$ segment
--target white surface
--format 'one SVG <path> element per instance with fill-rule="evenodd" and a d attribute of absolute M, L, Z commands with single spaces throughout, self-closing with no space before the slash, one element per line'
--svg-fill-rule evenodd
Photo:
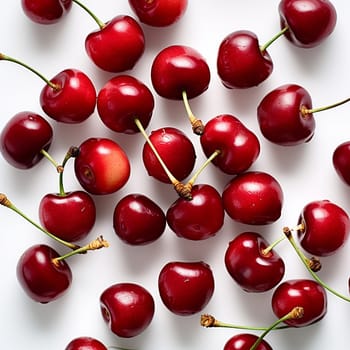
<path fill-rule="evenodd" d="M 2 302 L 0 324 L 2 349 L 39 349 L 62 350 L 72 338 L 83 335 L 95 336 L 106 344 L 142 350 L 222 349 L 228 339 L 239 331 L 227 329 L 206 329 L 199 326 L 199 315 L 185 318 L 173 315 L 164 307 L 158 295 L 157 284 L 158 273 L 165 263 L 172 260 L 203 260 L 210 264 L 214 272 L 216 288 L 213 298 L 204 311 L 224 321 L 248 325 L 265 326 L 275 320 L 270 304 L 271 291 L 260 295 L 243 293 L 224 269 L 223 258 L 227 243 L 242 230 L 255 230 L 264 234 L 271 242 L 280 236 L 282 227 L 295 224 L 302 206 L 313 200 L 328 198 L 350 211 L 350 189 L 340 182 L 331 164 L 332 152 L 339 143 L 349 139 L 349 105 L 316 115 L 316 132 L 312 142 L 301 146 L 285 148 L 273 145 L 264 140 L 259 131 L 256 120 L 256 106 L 265 93 L 284 83 L 298 83 L 310 91 L 314 106 L 322 106 L 348 97 L 350 48 L 348 44 L 350 13 L 349 3 L 344 0 L 334 0 L 338 15 L 337 27 L 332 36 L 318 48 L 306 50 L 295 48 L 282 37 L 268 50 L 275 64 L 272 76 L 258 88 L 240 91 L 225 90 L 216 73 L 216 52 L 222 38 L 236 29 L 254 30 L 263 44 L 279 30 L 278 0 L 212 1 L 191 0 L 184 18 L 172 27 L 156 29 L 144 26 L 147 44 L 145 55 L 130 73 L 144 81 L 152 90 L 149 74 L 152 58 L 163 47 L 176 43 L 193 46 L 205 56 L 213 74 L 208 91 L 190 102 L 193 110 L 204 122 L 220 113 L 233 113 L 258 134 L 262 148 L 261 155 L 252 168 L 269 172 L 279 180 L 284 190 L 285 198 L 282 216 L 276 223 L 267 227 L 251 227 L 237 224 L 228 219 L 217 237 L 203 242 L 190 242 L 179 239 L 168 229 L 158 241 L 146 247 L 128 247 L 115 236 L 112 227 L 112 213 L 119 198 L 130 192 L 142 192 L 157 201 L 165 210 L 176 197 L 172 188 L 161 184 L 146 175 L 141 159 L 142 137 L 115 134 L 104 127 L 96 113 L 83 124 L 76 126 L 58 124 L 50 121 L 56 131 L 50 153 L 59 160 L 70 145 L 78 145 L 89 136 L 104 136 L 116 139 L 129 154 L 132 164 L 132 175 L 126 186 L 116 194 L 96 198 L 98 218 L 92 237 L 102 233 L 110 242 L 110 248 L 71 259 L 73 283 L 68 293 L 58 301 L 45 305 L 34 303 L 23 293 L 16 279 L 15 268 L 20 254 L 33 243 L 51 241 L 21 218 L 5 208 L 0 208 L 2 257 L 0 268 Z M 39 26 L 25 18 L 18 0 L 1 5 L 1 52 L 22 59 L 49 77 L 68 67 L 79 68 L 91 76 L 98 90 L 113 75 L 99 70 L 89 61 L 84 49 L 84 37 L 96 27 L 92 19 L 74 4 L 71 12 L 64 20 L 53 26 Z M 147 331 L 134 339 L 120 339 L 111 334 L 102 320 L 99 309 L 99 295 L 110 283 L 132 281 L 142 284 L 153 294 L 156 304 L 155 318 Z M 347 343 L 349 304 L 329 294 L 328 316 L 312 327 L 274 332 L 266 338 L 275 350 L 343 348 Z M 14 203 L 36 221 L 39 200 L 45 193 L 57 191 L 57 176 L 51 165 L 44 161 L 29 171 L 15 170 L 0 157 L 0 191 L 5 192 Z M 28 109 L 42 114 L 38 99 L 43 83 L 31 73 L 9 62 L 1 62 L 1 110 L 0 127 L 17 112 Z M 338 255 L 323 260 L 323 269 L 319 275 L 338 291 L 347 294 L 350 258 L 349 243 Z M 148 132 L 161 126 L 172 125 L 191 135 L 182 103 L 160 99 L 156 94 L 156 106 Z M 105 21 L 118 14 L 132 14 L 127 1 L 102 1 L 84 0 L 85 4 Z M 286 278 L 309 277 L 287 241 L 276 248 L 286 261 Z M 199 178 L 199 182 L 209 182 L 221 191 L 230 178 L 210 166 Z M 79 188 L 70 161 L 65 178 L 66 190 Z M 204 160 L 198 138 L 192 137 L 197 150 L 197 166 Z"/>

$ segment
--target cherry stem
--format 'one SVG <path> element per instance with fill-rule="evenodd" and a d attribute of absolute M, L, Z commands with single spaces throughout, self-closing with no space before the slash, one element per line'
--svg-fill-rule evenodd
<path fill-rule="evenodd" d="M 59 172 L 59 193 L 61 196 L 65 196 L 66 194 L 64 187 L 63 177 L 64 169 L 66 164 L 69 159 L 77 157 L 77 156 L 79 152 L 79 148 L 74 146 L 71 146 L 67 152 L 62 163 L 61 167 L 62 171 Z"/>
<path fill-rule="evenodd" d="M 100 20 L 89 8 L 79 1 L 77 0 L 71 0 L 83 9 L 92 17 L 99 27 L 101 29 L 103 29 L 105 27 L 105 23 Z"/>
<path fill-rule="evenodd" d="M 350 302 L 350 298 L 347 297 L 341 294 L 330 287 L 322 280 L 320 278 L 313 270 L 310 266 L 310 264 L 308 260 L 298 247 L 293 237 L 291 228 L 285 227 L 284 226 L 283 231 L 286 236 L 294 249 L 309 272 L 314 279 L 322 286 L 330 292 L 336 296 L 348 302 Z"/>
<path fill-rule="evenodd" d="M 60 89 L 60 86 L 56 84 L 53 83 L 39 72 L 30 66 L 21 61 L 14 58 L 6 55 L 2 53 L 0 53 L 0 60 L 4 60 L 12 62 L 17 64 L 29 70 L 39 77 L 40 78 L 48 85 L 54 90 L 56 91 Z"/>
<path fill-rule="evenodd" d="M 278 239 L 267 247 L 261 251 L 262 255 L 268 255 L 270 252 L 272 250 L 281 242 L 286 239 L 286 236 L 282 236 L 282 237 Z"/>
<path fill-rule="evenodd" d="M 268 47 L 280 37 L 287 31 L 290 29 L 288 28 L 290 27 L 286 26 L 279 32 L 267 42 L 262 46 L 260 47 L 260 51 L 262 52 L 266 51 Z"/>
<path fill-rule="evenodd" d="M 183 101 L 188 117 L 192 127 L 194 134 L 198 135 L 202 135 L 204 130 L 204 126 L 202 121 L 197 118 L 193 113 L 191 109 L 186 91 L 183 91 L 182 94 Z"/>
<path fill-rule="evenodd" d="M 313 108 L 309 109 L 303 106 L 301 109 L 301 112 L 303 116 L 309 115 L 310 114 L 328 110 L 334 108 L 343 104 L 345 104 L 350 101 L 350 98 L 347 98 L 343 100 L 333 104 L 326 106 L 317 108 Z"/>
<path fill-rule="evenodd" d="M 21 211 L 9 200 L 5 194 L 0 193 L 0 204 L 12 210 L 18 214 L 33 225 L 38 229 L 47 235 L 51 238 L 64 245 L 71 249 L 75 250 L 81 247 L 77 245 L 66 241 L 65 241 L 54 235 L 38 224 L 31 219 Z"/>
<path fill-rule="evenodd" d="M 58 173 L 61 173 L 63 170 L 63 166 L 57 163 L 53 158 L 46 150 L 42 149 L 40 152 L 44 157 L 50 161 L 50 163 L 52 163 L 56 169 Z"/>
<path fill-rule="evenodd" d="M 302 307 L 297 307 L 299 306 L 295 307 L 288 313 L 287 314 L 276 321 L 261 334 L 260 336 L 251 347 L 250 350 L 256 350 L 259 345 L 263 339 L 270 331 L 274 329 L 281 323 L 288 320 L 302 318 L 304 314 L 304 308 Z"/>
<path fill-rule="evenodd" d="M 229 328 L 245 330 L 260 331 L 265 331 L 269 328 L 265 327 L 257 327 L 243 326 L 224 322 L 217 320 L 214 316 L 207 314 L 203 314 L 200 318 L 200 322 L 201 326 L 208 328 L 216 327 L 225 328 Z M 278 326 L 274 327 L 275 330 L 282 329 L 290 328 L 290 326 L 286 325 L 282 325 L 284 326 Z"/>

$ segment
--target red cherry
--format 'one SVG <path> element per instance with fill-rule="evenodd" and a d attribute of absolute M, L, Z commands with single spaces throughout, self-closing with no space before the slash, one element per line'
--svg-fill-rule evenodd
<path fill-rule="evenodd" d="M 29 169 L 38 163 L 43 157 L 42 150 L 47 151 L 51 145 L 53 134 L 53 130 L 50 124 L 41 116 L 32 112 L 25 111 L 16 114 L 7 122 L 2 131 L 0 137 L 0 148 L 2 155 L 7 162 L 13 166 L 20 169 Z"/>
<path fill-rule="evenodd" d="M 332 162 L 337 174 L 344 183 L 350 186 L 350 166 L 349 168 L 350 160 L 350 141 L 346 141 L 337 146 L 333 153 Z"/>
<path fill-rule="evenodd" d="M 235 88 L 249 88 L 258 85 L 268 78 L 272 72 L 273 68 L 273 64 L 269 54 L 266 50 L 261 51 L 257 36 L 253 33 L 249 31 L 241 30 L 232 33 L 226 36 L 220 44 L 217 56 L 217 71 L 220 78 L 225 87 L 232 89 Z"/>
<path fill-rule="evenodd" d="M 144 195 L 140 194 L 130 194 L 120 199 L 114 210 L 113 219 L 113 225 L 116 235 L 126 243 L 133 245 L 142 245 L 150 243 L 159 238 L 164 232 L 166 225 L 166 219 L 163 210 L 153 201 Z"/>
<path fill-rule="evenodd" d="M 139 132 L 139 128 L 135 125 L 135 118 L 139 119 L 144 129 L 146 129 L 150 121 L 154 107 L 154 98 L 149 88 L 139 80 L 131 76 L 125 75 L 120 75 L 109 80 L 100 91 L 97 98 L 97 107 L 100 118 L 107 127 L 116 132 L 131 134 Z"/>
<path fill-rule="evenodd" d="M 58 74 L 49 81 L 57 87 L 56 89 L 46 84 L 40 95 L 40 101 L 42 108 L 46 114 L 57 121 L 67 123 L 79 123 L 86 120 L 95 110 L 96 100 L 96 90 L 90 78 L 84 73 L 76 69 L 66 69 Z"/>
<path fill-rule="evenodd" d="M 225 187 L 222 195 L 224 207 L 227 214 L 234 220 L 243 223 L 253 225 L 263 225 L 270 224 L 278 220 L 281 214 L 283 202 L 283 191 L 278 181 L 268 173 L 255 171 L 252 171 L 240 174 L 233 178 Z"/>
<path fill-rule="evenodd" d="M 348 239 L 350 230 L 350 220 L 348 214 L 342 208 L 328 200 L 321 200 L 311 202 L 304 207 L 300 215 L 298 223 L 302 227 L 298 231 L 298 236 L 302 248 L 311 254 L 319 256 L 325 256 L 332 255 L 342 247 Z"/>
<path fill-rule="evenodd" d="M 98 30 L 91 33 L 86 37 L 85 46 L 87 54 L 96 65 L 103 70 L 115 73 L 121 72 L 132 69 L 143 54 L 145 47 L 145 39 L 143 31 L 141 27 L 136 20 L 129 16 L 125 15 L 119 15 L 109 21 Z"/>
<path fill-rule="evenodd" d="M 74 168 L 76 177 L 84 189 L 89 193 L 98 195 L 109 194 L 115 192 L 124 186 L 128 180 L 130 175 L 130 164 L 127 156 L 123 149 L 113 140 L 106 138 L 89 138 L 82 143 L 79 148 L 79 153 L 75 160 Z"/>
<path fill-rule="evenodd" d="M 160 296 L 164 304 L 169 310 L 175 314 L 182 316 L 192 315 L 201 311 L 209 303 L 214 291 L 214 279 L 212 271 L 209 265 L 201 261 L 197 262 L 183 262 L 175 261 L 165 264 L 160 272 L 158 280 L 158 285 Z"/>
<path fill-rule="evenodd" d="M 180 237 L 192 240 L 203 240 L 215 236 L 223 225 L 224 221 L 224 210 L 221 197 L 215 188 L 209 185 L 196 185 L 192 187 L 191 193 L 192 199 L 188 200 L 181 197 L 176 200 L 169 208 L 166 214 L 167 221 L 171 229 Z"/>
<path fill-rule="evenodd" d="M 38 244 L 27 249 L 20 258 L 17 265 L 17 278 L 20 284 L 28 296 L 35 301 L 42 303 L 47 303 L 56 300 L 65 294 L 71 283 L 72 279 L 72 273 L 69 266 L 64 260 L 59 260 L 56 264 L 52 261 L 60 255 L 52 248 L 43 244 Z"/>
<path fill-rule="evenodd" d="M 70 343 L 66 346 L 65 350 L 107 350 L 107 347 L 97 339 L 91 337 L 83 336 L 84 337 L 80 337 L 76 338 L 69 342 Z"/>
<path fill-rule="evenodd" d="M 240 333 L 242 334 L 237 334 L 230 338 L 226 343 L 223 350 L 250 350 L 254 343 L 258 340 L 258 336 L 252 334 L 244 333 Z M 259 344 L 256 349 L 257 350 L 272 350 L 272 347 L 263 339 Z"/>
<path fill-rule="evenodd" d="M 151 26 L 158 27 L 162 27 L 171 25 L 178 21 L 184 14 L 187 8 L 188 2 L 187 0 L 156 0 L 152 1 L 146 0 L 128 0 L 131 8 L 137 16 L 141 22 Z"/>
<path fill-rule="evenodd" d="M 285 33 L 286 38 L 293 44 L 299 47 L 308 48 L 314 47 L 318 45 L 331 35 L 335 27 L 337 19 L 337 13 L 332 3 L 327 0 L 282 0 L 279 5 L 279 11 L 281 24 L 281 28 L 287 27 L 289 28 Z"/>
<path fill-rule="evenodd" d="M 201 145 L 204 152 L 208 158 L 214 151 L 219 150 L 220 154 L 211 162 L 226 174 L 234 175 L 248 170 L 258 157 L 260 153 L 260 144 L 258 139 L 255 134 L 251 131 L 237 118 L 228 114 L 225 114 L 217 116 L 206 123 L 202 134 L 200 138 Z"/>
<path fill-rule="evenodd" d="M 186 178 L 193 170 L 196 158 L 195 149 L 190 139 L 179 129 L 171 127 L 165 127 L 152 131 L 149 137 L 150 140 L 158 152 L 160 156 L 174 177 L 180 181 Z M 142 155 L 145 168 L 146 168 L 149 175 L 164 183 L 170 183 L 169 178 L 159 162 L 153 151 L 147 142 L 145 142 Z"/>
<path fill-rule="evenodd" d="M 173 45 L 165 48 L 157 54 L 153 61 L 151 69 L 151 78 L 153 86 L 157 93 L 162 97 L 174 100 L 183 100 L 183 92 L 186 92 L 187 98 L 190 99 L 198 96 L 208 89 L 210 78 L 210 71 L 207 63 L 201 54 L 191 47 L 180 45 Z"/>
<path fill-rule="evenodd" d="M 284 321 L 286 324 L 294 327 L 303 327 L 315 323 L 324 317 L 327 311 L 327 295 L 324 288 L 314 280 L 302 279 L 292 279 L 284 282 L 277 287 L 274 292 L 272 298 L 272 310 L 279 319 L 291 311 L 295 307 L 302 307 L 304 310 L 304 314 L 301 318 L 291 319 Z"/>
<path fill-rule="evenodd" d="M 90 232 L 95 224 L 96 214 L 96 210 L 94 202 L 91 196 L 87 193 L 83 191 L 66 192 L 64 195 L 51 193 L 44 196 L 41 200 L 39 206 L 39 218 L 42 225 L 52 234 L 59 238 L 69 242 L 76 242 L 85 238 Z"/>
<path fill-rule="evenodd" d="M 118 283 L 111 286 L 104 290 L 100 297 L 100 305 L 103 318 L 112 332 L 120 337 L 128 338 L 136 336 L 143 332 L 150 324 L 153 318 L 155 305 L 152 295 L 143 287 L 137 284 L 131 283 Z"/>
<path fill-rule="evenodd" d="M 33 21 L 40 24 L 52 24 L 57 22 L 64 16 L 69 12 L 72 6 L 72 0 L 21 0 L 21 5 L 25 15 Z"/>
<path fill-rule="evenodd" d="M 248 292 L 264 292 L 270 290 L 278 284 L 284 276 L 285 266 L 281 257 L 272 249 L 265 250 L 270 246 L 260 234 L 253 232 L 243 232 L 234 238 L 228 245 L 225 255 L 225 266 L 230 275 L 242 289 Z"/>

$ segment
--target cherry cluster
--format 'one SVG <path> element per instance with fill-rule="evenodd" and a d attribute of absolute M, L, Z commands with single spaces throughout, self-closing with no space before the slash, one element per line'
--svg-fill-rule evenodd
<path fill-rule="evenodd" d="M 147 49 L 144 27 L 163 28 L 180 23 L 188 5 L 188 0 L 129 0 L 130 9 L 136 16 L 119 15 L 106 22 L 101 21 L 81 0 L 21 0 L 23 13 L 41 28 L 56 23 L 69 14 L 73 5 L 82 8 L 98 24 L 98 29 L 86 36 L 85 45 L 86 53 L 97 70 L 112 74 L 98 91 L 87 74 L 76 68 L 65 69 L 49 79 L 36 69 L 16 57 L 1 53 L 0 60 L 11 62 L 31 71 L 45 83 L 39 97 L 42 115 L 31 111 L 23 111 L 8 119 L 0 134 L 0 152 L 5 161 L 18 170 L 29 171 L 45 159 L 55 167 L 58 177 L 58 191 L 46 194 L 37 205 L 40 224 L 31 219 L 10 200 L 11 194 L 0 194 L 0 203 L 18 214 L 59 245 L 57 249 L 48 244 L 36 244 L 27 249 L 17 262 L 17 278 L 24 291 L 34 301 L 45 305 L 63 297 L 72 285 L 73 275 L 67 259 L 109 246 L 109 242 L 101 235 L 85 244 L 98 219 L 96 201 L 125 190 L 115 205 L 111 221 L 114 233 L 125 245 L 137 247 L 147 246 L 158 240 L 168 229 L 181 239 L 198 242 L 213 239 L 222 229 L 226 218 L 247 228 L 236 234 L 228 243 L 223 261 L 228 274 L 241 289 L 248 293 L 262 293 L 272 291 L 271 306 L 277 321 L 270 326 L 257 328 L 237 326 L 216 320 L 212 315 L 202 314 L 199 321 L 203 327 L 243 328 L 261 332 L 259 336 L 248 332 L 236 334 L 224 344 L 224 350 L 264 350 L 272 348 L 264 338 L 271 330 L 304 327 L 322 320 L 327 312 L 327 294 L 331 293 L 348 302 L 350 298 L 329 287 L 317 274 L 322 265 L 320 259 L 336 254 L 347 242 L 350 230 L 350 219 L 345 209 L 330 200 L 313 200 L 305 204 L 296 223 L 281 229 L 281 238 L 271 243 L 258 229 L 275 223 L 280 219 L 284 205 L 283 187 L 273 174 L 252 168 L 261 153 L 261 142 L 255 132 L 233 114 L 222 113 L 204 122 L 193 113 L 191 101 L 209 89 L 212 73 L 204 56 L 192 46 L 171 43 L 154 55 L 150 69 L 150 85 L 130 73 L 142 58 Z M 333 33 L 337 20 L 336 9 L 329 0 L 281 0 L 279 4 L 280 30 L 266 45 L 261 45 L 253 32 L 241 30 L 230 33 L 219 43 L 217 55 L 217 73 L 224 89 L 240 90 L 257 87 L 273 73 L 273 61 L 267 49 L 282 36 L 299 50 L 318 47 Z M 301 86 L 294 83 L 281 85 L 264 96 L 257 107 L 257 125 L 266 141 L 279 146 L 295 146 L 311 141 L 315 131 L 314 113 L 336 107 L 350 100 L 346 99 L 321 108 L 313 108 L 310 93 Z M 215 272 L 203 256 L 202 260 L 170 260 L 159 271 L 157 288 L 163 305 L 173 314 L 182 317 L 203 313 L 215 292 Z M 138 282 L 122 281 L 107 286 L 100 294 L 99 301 L 101 316 L 112 333 L 120 338 L 135 338 L 147 329 L 156 315 L 156 300 L 150 291 Z M 142 159 L 145 172 L 165 191 L 168 187 L 177 197 L 166 209 L 141 191 L 129 193 L 126 186 L 132 174 L 133 161 L 117 136 L 132 137 L 136 134 L 143 138 Z M 78 145 L 66 145 L 67 151 L 60 163 L 51 156 L 57 123 L 81 125 L 95 113 L 111 136 L 87 138 Z M 181 102 L 192 132 L 192 138 L 175 126 L 166 126 L 148 131 L 156 106 L 156 96 L 166 101 Z M 276 249 L 277 244 L 288 241 L 311 278 L 285 279 L 286 262 Z M 350 141 L 341 144 L 333 151 L 333 166 L 342 181 L 350 186 Z M 95 338 L 83 336 L 72 340 L 65 350 L 103 350 L 108 348 Z M 201 174 L 211 165 L 228 180 L 221 192 L 212 184 L 198 181 Z M 74 174 L 80 188 L 73 191 L 65 191 L 64 178 L 69 160 L 73 162 Z M 197 167 L 197 140 L 206 161 Z M 57 251 L 63 247 L 69 251 L 61 254 Z"/>

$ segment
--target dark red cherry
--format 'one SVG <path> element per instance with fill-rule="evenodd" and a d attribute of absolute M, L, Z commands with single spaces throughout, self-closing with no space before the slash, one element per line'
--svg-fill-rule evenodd
<path fill-rule="evenodd" d="M 16 114 L 7 122 L 2 131 L 0 137 L 0 146 L 1 154 L 8 163 L 17 168 L 22 169 L 29 169 L 38 163 L 43 157 L 42 150 L 46 151 L 50 148 L 53 136 L 53 130 L 50 124 L 41 116 L 33 112 L 25 111 Z"/>
<path fill-rule="evenodd" d="M 164 265 L 160 272 L 158 280 L 158 285 L 160 296 L 165 306 L 173 313 L 182 316 L 192 315 L 201 311 L 209 302 L 214 292 L 214 277 L 211 269 L 209 265 L 201 261 L 189 262 L 174 261 Z"/>
<path fill-rule="evenodd" d="M 55 193 L 46 194 L 41 200 L 39 206 L 39 218 L 42 225 L 44 227 L 52 234 L 68 242 L 76 242 L 85 238 L 90 232 L 95 224 L 96 216 L 96 209 L 94 201 L 90 195 L 83 191 L 75 191 L 66 193 L 63 195 Z"/>
<path fill-rule="evenodd" d="M 27 295 L 36 302 L 47 303 L 55 300 L 64 295 L 71 284 L 72 280 L 72 273 L 70 267 L 64 260 L 60 260 L 55 263 L 52 261 L 60 255 L 52 248 L 43 244 L 38 244 L 27 249 L 20 258 L 17 265 L 17 279 Z"/>
<path fill-rule="evenodd" d="M 268 78 L 271 74 L 273 69 L 273 64 L 270 56 L 266 50 L 261 51 L 257 36 L 252 32 L 244 30 L 240 30 L 229 34 L 221 42 L 218 50 L 217 59 L 217 72 L 224 86 L 231 89 L 236 88 L 250 88 L 258 85 Z"/>
<path fill-rule="evenodd" d="M 254 343 L 258 340 L 258 336 L 251 334 L 245 333 L 241 333 L 235 335 L 228 340 L 225 345 L 223 349 L 224 350 L 250 350 Z M 272 350 L 272 347 L 263 339 L 257 347 L 256 350 Z"/>
<path fill-rule="evenodd" d="M 348 214 L 338 205 L 328 200 L 319 200 L 308 203 L 303 209 L 300 215 L 298 223 L 300 228 L 298 231 L 298 238 L 303 249 L 311 254 L 319 256 L 326 256 L 331 255 L 338 251 L 346 242 L 349 236 L 350 228 L 350 220 Z"/>
<path fill-rule="evenodd" d="M 74 339 L 69 342 L 65 349 L 66 350 L 107 350 L 107 348 L 103 343 L 96 339 L 91 337 L 83 336 Z"/>
<path fill-rule="evenodd" d="M 145 39 L 143 30 L 137 21 L 132 17 L 125 15 L 119 15 L 110 20 L 101 28 L 91 33 L 86 37 L 85 46 L 87 54 L 96 65 L 103 70 L 114 73 L 117 73 L 132 69 L 144 53 L 145 45 Z"/>
<path fill-rule="evenodd" d="M 151 78 L 154 89 L 159 95 L 165 98 L 175 100 L 183 100 L 183 92 L 186 92 L 187 98 L 190 99 L 198 96 L 208 89 L 210 78 L 210 72 L 208 64 L 200 53 L 191 47 L 182 45 L 173 45 L 165 48 L 157 54 L 153 61 L 151 69 Z"/>
<path fill-rule="evenodd" d="M 129 194 L 119 200 L 114 210 L 113 219 L 113 224 L 114 230 L 118 237 L 126 243 L 133 245 L 142 245 L 150 243 L 159 238 L 164 232 L 166 225 L 166 219 L 163 210 L 151 199 L 144 195 L 135 193 L 136 194 Z"/>
<path fill-rule="evenodd" d="M 200 138 L 201 146 L 207 158 L 217 150 L 221 151 L 219 155 L 213 159 L 212 163 L 225 173 L 227 174 L 234 175 L 248 170 L 258 157 L 260 153 L 260 143 L 256 135 L 243 124 L 239 119 L 232 115 L 228 114 L 225 114 L 214 117 L 205 124 L 204 130 Z"/>
<path fill-rule="evenodd" d="M 278 284 L 284 276 L 285 266 L 281 256 L 272 249 L 267 249 L 269 246 L 268 242 L 259 234 L 255 232 L 243 232 L 236 236 L 228 245 L 225 255 L 225 266 L 230 275 L 242 289 L 248 292 L 264 292 L 270 290 Z"/>
<path fill-rule="evenodd" d="M 225 211 L 234 220 L 245 224 L 256 225 L 263 225 L 270 224 L 278 220 L 281 214 L 283 203 L 283 192 L 278 180 L 268 173 L 256 171 L 250 171 L 238 175 L 231 180 L 225 187 L 222 195 Z"/>
<path fill-rule="evenodd" d="M 262 100 L 258 106 L 257 111 L 257 116 L 260 129 L 264 137 L 273 143 L 285 146 L 291 146 L 301 144 L 310 141 L 314 134 L 315 128 L 315 121 L 312 113 L 307 112 L 312 108 L 312 101 L 308 92 L 301 86 L 294 84 L 287 84 L 279 87 L 268 93 Z"/>
<path fill-rule="evenodd" d="M 151 1 L 147 0 L 128 0 L 131 8 L 137 16 L 141 22 L 151 26 L 158 27 L 162 27 L 171 25 L 178 21 L 184 14 L 187 8 L 188 0 L 155 0 Z"/>
<path fill-rule="evenodd" d="M 333 153 L 332 160 L 334 168 L 336 172 L 339 177 L 345 184 L 350 186 L 350 141 L 347 141 L 342 143 L 337 146 Z"/>
<path fill-rule="evenodd" d="M 142 333 L 150 324 L 154 316 L 155 306 L 153 296 L 143 287 L 134 283 L 117 283 L 104 290 L 100 297 L 100 305 L 102 316 L 112 333 L 120 337 L 127 338 L 136 336 Z"/>
<path fill-rule="evenodd" d="M 327 311 L 327 295 L 325 289 L 319 284 L 316 281 L 307 279 L 291 279 L 293 280 L 288 280 L 280 284 L 275 290 L 272 297 L 272 308 L 277 318 L 281 318 L 291 311 L 295 307 L 302 307 L 304 310 L 304 314 L 301 318 L 291 319 L 285 321 L 286 324 L 294 327 L 303 327 L 314 323 L 322 319 L 325 315 Z"/>
<path fill-rule="evenodd" d="M 336 11 L 332 3 L 327 0 L 282 0 L 279 5 L 279 9 L 281 28 L 287 27 L 289 28 L 284 34 L 289 41 L 298 47 L 309 48 L 314 47 L 318 45 L 331 35 L 336 25 L 337 17 Z"/>
<path fill-rule="evenodd" d="M 97 108 L 100 118 L 107 127 L 116 132 L 131 134 L 139 132 L 139 128 L 135 125 L 135 118 L 139 119 L 144 129 L 146 129 L 150 121 L 154 107 L 154 98 L 152 93 L 148 87 L 141 81 L 129 75 L 119 75 L 109 80 L 102 88 L 98 94 L 97 101 Z"/>
<path fill-rule="evenodd" d="M 169 208 L 166 214 L 167 222 L 171 230 L 175 232 L 177 236 L 192 240 L 203 240 L 215 236 L 224 224 L 224 210 L 221 197 L 215 188 L 206 184 L 199 184 L 192 187 L 191 193 L 192 199 L 189 200 L 181 197 L 176 200 Z"/>
<path fill-rule="evenodd" d="M 177 180 L 181 181 L 187 177 L 193 170 L 196 158 L 195 149 L 190 139 L 179 129 L 171 127 L 165 127 L 152 131 L 149 137 L 150 140 L 158 152 L 160 156 L 172 174 Z M 171 183 L 168 177 L 148 143 L 149 142 L 145 142 L 142 154 L 144 165 L 149 175 L 164 183 Z"/>
<path fill-rule="evenodd" d="M 25 15 L 33 21 L 40 24 L 52 24 L 57 22 L 64 16 L 69 12 L 72 6 L 72 0 L 21 0 L 21 5 Z"/>

